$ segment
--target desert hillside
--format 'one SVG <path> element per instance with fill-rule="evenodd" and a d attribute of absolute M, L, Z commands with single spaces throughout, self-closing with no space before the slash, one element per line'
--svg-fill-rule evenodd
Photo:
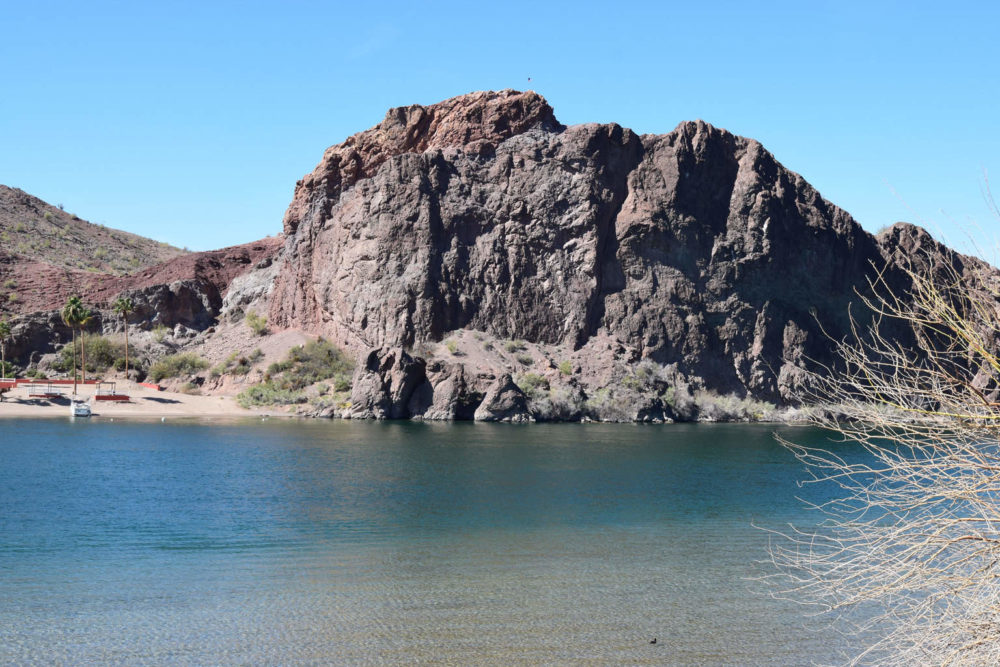
<path fill-rule="evenodd" d="M 186 251 L 134 234 L 91 223 L 16 188 L 0 185 L 0 252 L 64 268 L 119 275 L 129 273 L 183 255 Z"/>

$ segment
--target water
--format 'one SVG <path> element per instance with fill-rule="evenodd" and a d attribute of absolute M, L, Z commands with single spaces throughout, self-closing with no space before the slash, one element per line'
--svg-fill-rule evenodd
<path fill-rule="evenodd" d="M 802 618 L 801 610 L 755 593 L 748 578 L 760 573 L 768 536 L 750 525 L 813 522 L 795 496 L 815 492 L 795 488 L 803 470 L 772 438 L 773 427 L 750 425 L 497 425 L 294 421 L 172 422 L 92 422 L 4 420 L 0 427 L 0 664 L 167 664 L 807 664 L 834 658 L 843 642 L 821 622 Z M 816 430 L 782 428 L 799 441 L 823 438 Z"/>

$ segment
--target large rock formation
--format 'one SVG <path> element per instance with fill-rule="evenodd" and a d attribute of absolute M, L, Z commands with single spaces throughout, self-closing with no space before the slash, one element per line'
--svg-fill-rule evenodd
<path fill-rule="evenodd" d="M 319 412 L 359 418 L 660 421 L 698 419 L 762 418 L 776 404 L 794 404 L 809 392 L 810 369 L 836 368 L 832 341 L 850 334 L 851 314 L 864 325 L 863 299 L 876 275 L 899 295 L 909 288 L 903 266 L 912 261 L 947 264 L 959 271 L 986 269 L 985 264 L 949 251 L 917 227 L 898 223 L 875 238 L 752 139 L 738 137 L 700 121 L 682 123 L 669 134 L 640 136 L 615 124 L 562 126 L 545 100 L 533 92 L 474 93 L 427 107 L 417 105 L 391 110 L 380 124 L 328 149 L 316 169 L 299 182 L 284 221 L 284 238 L 184 256 L 121 277 L 57 267 L 0 247 L 0 282 L 17 284 L 18 295 L 0 308 L 20 315 L 11 349 L 22 364 L 30 352 L 47 351 L 69 334 L 55 312 L 72 293 L 101 308 L 122 293 L 135 299 L 134 325 L 174 327 L 173 346 L 216 343 L 217 353 L 229 353 L 234 328 L 247 311 L 268 312 L 268 326 L 282 336 L 284 327 L 326 336 L 360 357 L 349 402 L 342 397 Z M 882 331 L 902 345 L 912 342 L 912 331 L 900 324 Z"/>
<path fill-rule="evenodd" d="M 411 347 L 461 329 L 474 329 L 502 339 L 519 339 L 580 350 L 601 334 L 630 348 L 636 362 L 645 359 L 671 367 L 706 388 L 779 402 L 794 400 L 802 391 L 804 360 L 831 361 L 829 339 L 848 333 L 848 309 L 875 272 L 884 268 L 910 231 L 885 236 L 881 244 L 796 174 L 784 168 L 758 143 L 700 122 L 685 122 L 666 135 L 638 135 L 615 124 L 562 127 L 546 102 L 534 92 L 475 93 L 427 107 L 415 106 L 391 110 L 381 124 L 327 150 L 317 169 L 300 181 L 285 218 L 285 257 L 271 304 L 271 321 L 289 327 L 304 326 L 358 352 L 377 347 Z"/>

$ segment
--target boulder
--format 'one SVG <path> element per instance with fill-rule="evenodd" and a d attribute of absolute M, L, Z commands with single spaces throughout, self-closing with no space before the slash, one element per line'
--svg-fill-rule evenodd
<path fill-rule="evenodd" d="M 534 421 L 528 409 L 528 402 L 526 396 L 514 381 L 509 373 L 500 376 L 489 389 L 479 407 L 475 410 L 474 417 L 475 421 L 509 422 L 520 423 Z"/>
<path fill-rule="evenodd" d="M 371 350 L 360 359 L 354 375 L 350 402 L 351 406 L 345 416 L 350 418 L 375 419 L 399 419 L 411 417 L 410 404 L 416 389 L 426 382 L 425 361 L 421 358 L 412 356 L 401 348 L 381 348 Z"/>

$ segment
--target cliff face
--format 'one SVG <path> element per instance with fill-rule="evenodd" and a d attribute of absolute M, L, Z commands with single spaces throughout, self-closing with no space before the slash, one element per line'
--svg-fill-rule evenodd
<path fill-rule="evenodd" d="M 563 127 L 538 94 L 507 92 L 470 94 L 434 106 L 393 109 L 381 124 L 327 150 L 317 169 L 300 182 L 285 219 L 286 253 L 271 305 L 271 321 L 284 326 L 305 326 L 357 351 L 372 347 L 410 346 L 439 339 L 456 329 L 476 329 L 498 337 L 581 348 L 600 333 L 624 343 L 640 358 L 671 365 L 712 389 L 774 400 L 790 399 L 797 393 L 802 359 L 829 360 L 829 345 L 817 322 L 834 338 L 847 333 L 848 306 L 890 254 L 845 212 L 825 200 L 798 175 L 784 168 L 759 143 L 698 122 L 683 123 L 667 135 L 639 135 L 613 124 Z"/>

